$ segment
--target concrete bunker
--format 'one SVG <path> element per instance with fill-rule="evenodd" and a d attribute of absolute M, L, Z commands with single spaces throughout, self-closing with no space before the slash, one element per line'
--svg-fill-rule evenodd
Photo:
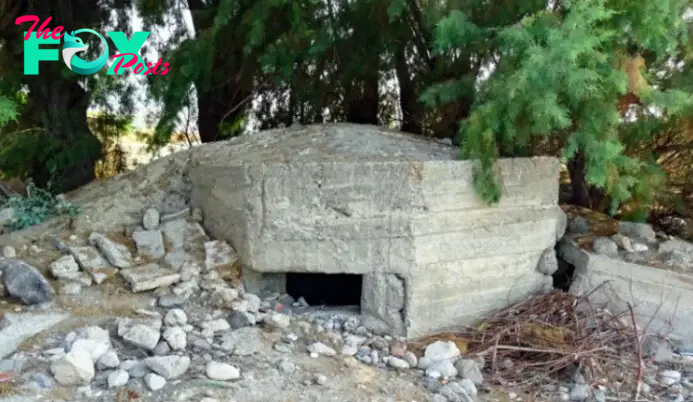
<path fill-rule="evenodd" d="M 353 274 L 298 273 L 286 273 L 286 293 L 296 299 L 303 298 L 310 305 L 339 306 L 350 307 L 357 306 L 360 310 L 363 280 L 363 275 Z"/>
<path fill-rule="evenodd" d="M 243 267 L 243 281 L 248 292 L 261 293 L 294 291 L 293 281 L 303 274 L 334 275 L 358 275 L 361 279 L 360 312 L 388 324 L 390 332 L 413 338 L 470 324 L 483 314 L 552 287 L 555 261 L 554 245 L 565 229 L 564 215 L 558 206 L 559 160 L 547 157 L 499 160 L 497 168 L 505 193 L 499 204 L 489 208 L 474 193 L 472 161 L 457 161 L 458 150 L 445 144 L 373 126 L 346 124 L 331 124 L 264 131 L 253 135 L 238 137 L 213 147 L 199 147 L 190 154 L 188 176 L 192 184 L 191 205 L 203 209 L 205 227 L 213 237 L 228 241 L 238 253 Z"/>

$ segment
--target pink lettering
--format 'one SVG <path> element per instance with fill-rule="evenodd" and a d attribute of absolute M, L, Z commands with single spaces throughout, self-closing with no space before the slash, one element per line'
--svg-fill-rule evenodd
<path fill-rule="evenodd" d="M 114 70 L 115 74 L 119 74 L 119 70 L 120 68 L 124 68 L 126 69 L 131 67 L 135 65 L 138 61 L 138 55 L 133 53 L 126 53 L 122 54 L 117 54 L 112 57 L 119 58 L 120 58 L 118 61 Z M 123 67 L 124 56 L 132 56 L 131 60 L 129 60 Z"/>
<path fill-rule="evenodd" d="M 52 17 L 49 17 L 41 24 L 37 32 L 37 36 L 46 39 L 50 38 L 57 39 L 63 38 L 64 34 L 60 34 L 64 28 L 61 26 L 56 27 L 53 31 L 47 28 L 48 23 L 51 21 Z M 16 18 L 15 23 L 16 25 L 20 25 L 25 22 L 33 22 L 32 25 L 24 37 L 24 40 L 28 40 L 35 29 L 39 21 L 38 16 L 34 15 L 27 15 Z"/>

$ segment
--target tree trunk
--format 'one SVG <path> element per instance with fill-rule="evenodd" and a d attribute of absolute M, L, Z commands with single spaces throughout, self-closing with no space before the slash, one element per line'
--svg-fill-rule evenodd
<path fill-rule="evenodd" d="M 583 150 L 579 150 L 575 155 L 568 163 L 569 174 L 571 182 L 572 194 L 572 204 L 588 208 L 601 212 L 606 212 L 609 203 L 609 199 L 604 191 L 588 184 L 586 177 L 586 158 Z"/>
<path fill-rule="evenodd" d="M 52 184 L 52 189 L 61 192 L 71 191 L 95 179 L 95 164 L 101 156 L 101 143 L 91 132 L 87 123 L 87 110 L 89 103 L 89 96 L 76 81 L 66 81 L 54 76 L 47 70 L 28 82 L 33 120 L 46 130 L 48 143 L 43 145 L 42 151 L 38 153 L 41 157 L 36 160 L 30 173 L 36 184 L 42 187 Z"/>
<path fill-rule="evenodd" d="M 416 134 L 422 134 L 422 123 L 423 119 L 422 112 L 422 108 L 416 97 L 416 92 L 414 87 L 406 60 L 405 46 L 405 42 L 398 43 L 394 54 L 395 68 L 398 81 L 400 96 L 400 106 L 402 113 L 402 120 L 401 131 Z"/>
<path fill-rule="evenodd" d="M 378 125 L 379 98 L 378 87 L 378 69 L 376 68 L 365 75 L 361 81 L 353 85 L 347 96 L 347 111 L 346 115 L 347 122 L 361 124 L 365 124 Z"/>

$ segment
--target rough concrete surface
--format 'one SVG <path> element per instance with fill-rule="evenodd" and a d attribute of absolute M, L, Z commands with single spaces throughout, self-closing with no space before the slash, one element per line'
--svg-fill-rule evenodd
<path fill-rule="evenodd" d="M 606 303 L 614 313 L 626 312 L 629 304 L 633 308 L 638 325 L 652 334 L 665 336 L 689 343 L 693 336 L 693 311 L 690 307 L 693 303 L 693 276 L 688 272 L 657 268 L 630 262 L 597 254 L 580 248 L 566 236 L 559 244 L 558 250 L 560 257 L 576 267 L 570 291 L 578 295 L 589 294 L 592 301 L 596 303 Z"/>
<path fill-rule="evenodd" d="M 254 281 L 248 282 L 255 292 L 272 281 L 276 291 L 283 291 L 281 275 L 269 275 L 264 282 L 261 273 L 311 272 L 363 274 L 364 278 L 362 308 L 408 336 L 420 336 L 466 324 L 481 314 L 551 286 L 551 278 L 536 270 L 540 257 L 561 236 L 557 204 L 559 164 L 551 158 L 501 160 L 498 165 L 505 193 L 500 205 L 487 208 L 473 190 L 472 162 L 456 160 L 457 149 L 434 142 L 373 127 L 342 125 L 293 129 L 281 135 L 270 131 L 214 147 L 200 147 L 192 154 L 189 174 L 193 189 L 191 202 L 204 210 L 205 225 L 214 236 L 227 240 L 235 247 L 247 269 L 255 271 Z M 404 305 L 387 305 L 394 292 L 378 281 L 389 281 L 393 274 L 401 279 Z"/>
<path fill-rule="evenodd" d="M 239 254 L 245 268 L 246 286 L 257 292 L 262 286 L 282 291 L 286 272 L 380 274 L 365 277 L 361 308 L 407 336 L 420 336 L 465 324 L 480 314 L 551 286 L 551 279 L 539 265 L 541 255 L 562 235 L 560 212 L 557 207 L 559 163 L 553 158 L 500 160 L 498 166 L 505 194 L 498 206 L 486 207 L 473 191 L 472 162 L 456 160 L 457 149 L 444 144 L 372 126 L 335 124 L 267 131 L 216 144 L 203 145 L 161 159 L 117 178 L 90 185 L 70 196 L 69 200 L 85 206 L 83 213 L 62 226 L 45 224 L 21 236 L 44 236 L 68 224 L 77 232 L 90 230 L 108 233 L 139 221 L 141 211 L 150 206 L 159 209 L 163 215 L 189 205 L 202 209 L 205 227 L 214 237 L 228 241 Z M 403 281 L 404 306 L 387 306 L 387 293 L 371 289 L 381 287 L 374 279 L 395 275 Z"/>

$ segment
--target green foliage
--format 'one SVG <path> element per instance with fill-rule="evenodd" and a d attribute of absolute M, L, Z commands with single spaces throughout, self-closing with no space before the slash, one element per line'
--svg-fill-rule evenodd
<path fill-rule="evenodd" d="M 0 127 L 6 124 L 16 120 L 18 115 L 17 111 L 17 107 L 15 103 L 10 99 L 4 96 L 0 96 Z"/>
<path fill-rule="evenodd" d="M 579 152 L 584 153 L 586 161 L 586 179 L 588 183 L 607 192 L 610 197 L 612 213 L 623 202 L 634 196 L 643 196 L 653 189 L 643 187 L 642 175 L 653 175 L 653 164 L 627 155 L 619 134 L 622 124 L 617 102 L 628 90 L 628 77 L 617 65 L 623 49 L 635 44 L 661 58 L 672 56 L 683 33 L 680 21 L 683 9 L 683 2 L 670 1 L 664 6 L 654 6 L 655 2 L 635 2 L 596 0 L 565 1 L 562 9 L 536 12 L 511 25 L 483 27 L 476 25 L 462 12 L 454 11 L 440 21 L 436 33 L 436 52 L 479 47 L 481 42 L 490 43 L 497 56 L 494 60 L 494 70 L 488 79 L 480 83 L 477 98 L 470 116 L 461 124 L 462 156 L 475 161 L 474 184 L 483 200 L 492 205 L 500 200 L 501 192 L 494 162 L 501 154 L 514 153 L 528 145 L 533 137 L 561 136 L 567 140 L 562 156 L 569 160 Z M 691 107 L 691 95 L 684 91 L 662 91 L 650 88 L 640 99 L 649 106 L 656 106 L 670 116 Z M 420 98 L 429 105 L 453 101 L 463 83 L 464 76 L 455 83 L 448 82 L 430 87 Z"/>
<path fill-rule="evenodd" d="M 15 220 L 4 228 L 7 231 L 15 231 L 39 224 L 52 217 L 63 215 L 76 216 L 81 212 L 80 207 L 74 204 L 60 200 L 49 192 L 43 189 L 36 187 L 32 180 L 27 183 L 27 197 L 15 196 L 8 199 L 3 206 L 5 208 L 13 208 Z"/>

